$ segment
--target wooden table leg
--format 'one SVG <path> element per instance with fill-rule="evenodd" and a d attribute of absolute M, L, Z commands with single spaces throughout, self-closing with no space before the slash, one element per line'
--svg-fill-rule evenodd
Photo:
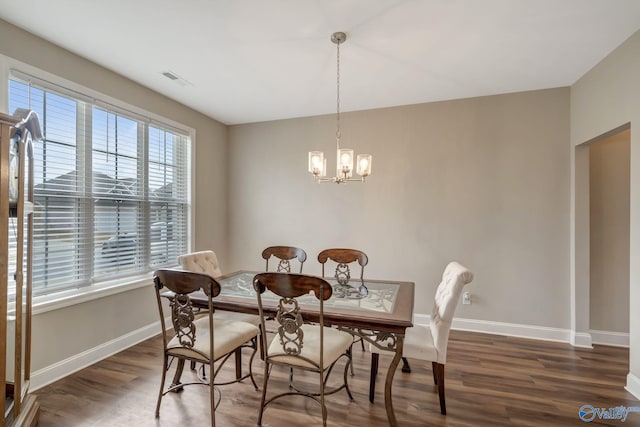
<path fill-rule="evenodd" d="M 392 397 L 392 384 L 396 369 L 402 357 L 404 335 L 398 334 L 396 343 L 395 354 L 389 366 L 385 382 L 385 406 L 390 427 L 397 427 L 398 425 L 393 408 Z"/>
<path fill-rule="evenodd" d="M 369 399 L 370 403 L 374 403 L 375 393 L 375 389 L 376 377 L 378 372 L 379 358 L 379 353 L 373 352 L 371 355 L 370 379 Z"/>

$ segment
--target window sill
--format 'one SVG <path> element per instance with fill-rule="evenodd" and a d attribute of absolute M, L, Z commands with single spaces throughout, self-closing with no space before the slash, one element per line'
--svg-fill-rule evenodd
<path fill-rule="evenodd" d="M 95 300 L 101 298 L 137 289 L 146 286 L 152 285 L 153 273 L 146 273 L 133 277 L 120 279 L 75 289 L 56 292 L 46 295 L 34 297 L 33 304 L 32 314 L 36 315 Z"/>

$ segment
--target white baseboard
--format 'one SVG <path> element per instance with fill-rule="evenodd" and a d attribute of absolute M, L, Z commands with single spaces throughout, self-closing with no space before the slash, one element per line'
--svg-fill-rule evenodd
<path fill-rule="evenodd" d="M 607 345 L 608 346 L 624 347 L 628 348 L 630 344 L 629 339 L 629 333 L 614 332 L 608 331 L 591 330 L 590 332 L 592 339 L 593 344 Z"/>
<path fill-rule="evenodd" d="M 36 371 L 32 373 L 30 383 L 30 390 L 34 391 L 95 363 L 158 334 L 161 330 L 159 321 L 158 321 L 88 350 Z"/>
<path fill-rule="evenodd" d="M 568 329 L 537 326 L 471 319 L 454 318 L 452 324 L 452 329 L 459 330 L 526 338 L 570 343 L 577 347 L 584 347 L 591 348 L 591 335 L 588 333 L 575 333 Z M 428 324 L 430 320 L 430 315 L 415 314 L 414 319 L 414 323 L 419 324 Z"/>
<path fill-rule="evenodd" d="M 589 348 L 593 348 L 592 345 L 592 338 L 590 333 L 582 333 L 574 331 L 570 331 L 570 338 L 569 343 L 575 347 Z"/>
<path fill-rule="evenodd" d="M 595 344 L 629 347 L 629 334 L 603 331 L 590 331 L 590 333 L 576 333 L 567 329 L 545 327 L 470 319 L 454 318 L 451 329 L 552 341 L 566 342 L 578 347 L 591 347 L 592 337 Z M 34 391 L 97 362 L 152 337 L 160 332 L 160 322 L 158 321 L 110 341 L 32 373 L 31 378 L 30 389 Z M 640 380 L 630 373 L 627 379 L 627 390 L 636 396 L 640 396 Z M 415 314 L 413 323 L 427 325 L 430 320 L 430 315 Z M 169 329 L 171 325 L 169 320 L 166 324 Z"/>
<path fill-rule="evenodd" d="M 636 376 L 630 372 L 627 376 L 627 383 L 625 387 L 626 390 L 633 395 L 634 395 L 635 398 L 640 399 L 640 378 Z"/>

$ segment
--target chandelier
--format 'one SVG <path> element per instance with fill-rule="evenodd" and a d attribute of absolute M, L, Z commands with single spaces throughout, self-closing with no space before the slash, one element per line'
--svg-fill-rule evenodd
<path fill-rule="evenodd" d="M 358 154 L 356 161 L 357 168 L 356 172 L 361 178 L 353 178 L 353 170 L 354 150 L 340 147 L 340 140 L 341 136 L 340 129 L 340 44 L 346 41 L 347 35 L 343 32 L 336 32 L 331 35 L 331 41 L 337 45 L 337 95 L 336 134 L 336 150 L 337 156 L 336 177 L 326 177 L 327 169 L 326 159 L 322 151 L 310 151 L 308 159 L 308 169 L 318 183 L 331 182 L 339 184 L 351 181 L 357 181 L 364 182 L 366 177 L 371 174 L 371 168 L 372 156 L 369 154 Z"/>

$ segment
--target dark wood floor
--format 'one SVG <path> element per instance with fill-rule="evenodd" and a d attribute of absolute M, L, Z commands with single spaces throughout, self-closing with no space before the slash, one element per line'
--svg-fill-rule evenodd
<path fill-rule="evenodd" d="M 640 402 L 624 389 L 628 367 L 628 349 L 600 346 L 591 349 L 576 349 L 564 344 L 458 331 L 451 331 L 446 369 L 447 417 L 440 414 L 437 393 L 434 387 L 430 365 L 414 361 L 411 374 L 397 372 L 394 383 L 394 403 L 399 424 L 406 426 L 584 426 L 578 415 L 579 408 L 587 403 L 595 407 L 640 406 Z M 155 337 L 37 391 L 41 407 L 40 426 L 208 426 L 208 391 L 206 387 L 192 386 L 177 394 L 169 394 L 163 400 L 160 419 L 155 420 L 154 409 L 159 384 L 161 361 L 161 340 Z M 343 392 L 328 397 L 328 424 L 332 426 L 387 426 L 382 387 L 378 387 L 375 405 L 368 402 L 369 354 L 354 346 L 355 374 L 350 381 L 355 400 L 350 402 Z M 222 400 L 216 414 L 217 426 L 255 426 L 260 396 L 248 381 L 221 387 Z M 321 425 L 319 406 L 311 401 L 297 397 L 266 409 L 263 425 L 272 427 Z M 630 413 L 624 424 L 617 420 L 603 421 L 595 420 L 588 425 L 640 426 L 640 413 Z M 286 388 L 287 374 L 274 371 L 269 390 Z M 262 377 L 262 361 L 256 360 L 254 365 L 260 385 Z M 381 355 L 381 374 L 385 372 L 390 359 Z M 225 368 L 225 374 L 233 375 L 233 363 Z M 296 381 L 305 381 L 304 375 L 296 375 Z"/>

